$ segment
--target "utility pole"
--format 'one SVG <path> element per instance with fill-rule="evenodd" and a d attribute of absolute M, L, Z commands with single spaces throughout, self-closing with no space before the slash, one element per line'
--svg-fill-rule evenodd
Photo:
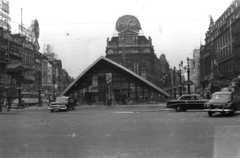
<path fill-rule="evenodd" d="M 190 94 L 190 71 L 189 58 L 187 58 L 187 70 L 188 84 L 188 94 Z"/>
<path fill-rule="evenodd" d="M 56 100 L 55 91 L 55 71 L 53 71 L 54 69 L 54 64 L 51 66 L 53 66 L 52 71 L 52 75 L 53 89 L 53 100 L 55 101 Z"/>
<path fill-rule="evenodd" d="M 39 96 L 38 97 L 39 101 L 38 106 L 41 107 L 42 106 L 41 95 L 41 71 L 39 69 L 39 78 L 38 76 L 39 80 Z"/>
<path fill-rule="evenodd" d="M 176 85 L 175 80 L 176 82 L 176 75 L 175 77 L 176 73 L 176 67 L 174 65 L 173 74 L 173 82 L 174 96 L 175 100 L 176 98 Z"/>

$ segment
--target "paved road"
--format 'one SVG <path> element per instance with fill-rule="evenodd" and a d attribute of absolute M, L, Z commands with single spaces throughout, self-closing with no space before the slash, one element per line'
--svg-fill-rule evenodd
<path fill-rule="evenodd" d="M 72 111 L 64 112 L 57 112 L 51 113 L 47 108 L 45 104 L 43 107 L 31 107 L 24 109 L 12 110 L 8 112 L 3 107 L 3 111 L 0 115 L 0 157 L 6 158 L 10 157 L 17 158 L 67 158 L 147 158 L 201 158 L 227 158 L 240 157 L 240 112 L 233 117 L 220 115 L 216 115 L 211 118 L 206 113 L 199 110 L 183 112 L 175 112 L 174 110 L 166 109 L 164 104 L 156 105 L 122 106 L 115 106 L 111 107 L 105 106 L 81 106 Z"/>

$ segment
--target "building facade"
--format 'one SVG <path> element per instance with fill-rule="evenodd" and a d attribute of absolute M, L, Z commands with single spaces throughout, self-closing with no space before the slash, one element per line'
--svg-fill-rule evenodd
<path fill-rule="evenodd" d="M 239 84 L 240 72 L 239 66 L 240 52 L 239 46 L 240 28 L 239 22 L 240 20 L 240 0 L 234 0 L 230 5 L 216 21 L 214 22 L 212 17 L 210 15 L 210 23 L 207 33 L 206 31 L 205 45 L 200 45 L 200 66 L 201 64 L 200 73 L 200 78 L 203 89 L 211 90 L 209 91 L 213 92 L 220 88 L 227 87 L 231 87 L 237 89 Z"/>
<path fill-rule="evenodd" d="M 193 83 L 194 86 L 197 90 L 200 86 L 200 49 L 194 49 L 193 52 L 193 58 L 190 63 L 190 68 L 192 68 L 190 72 L 190 79 Z"/>
<path fill-rule="evenodd" d="M 158 86 L 161 86 L 160 77 L 168 72 L 169 67 L 168 62 L 164 60 L 166 60 L 165 55 L 160 60 L 157 56 L 154 51 L 154 46 L 153 46 L 151 37 L 146 38 L 145 36 L 140 34 L 141 26 L 139 20 L 135 16 L 129 15 L 124 15 L 117 20 L 116 25 L 116 31 L 119 33 L 115 36 L 113 36 L 109 41 L 109 37 L 107 40 L 106 54 L 106 58 L 108 58 L 120 64 L 139 75 Z"/>

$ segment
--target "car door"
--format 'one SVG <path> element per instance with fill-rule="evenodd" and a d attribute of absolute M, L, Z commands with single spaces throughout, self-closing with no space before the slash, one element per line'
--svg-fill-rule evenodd
<path fill-rule="evenodd" d="M 192 96 L 191 99 L 191 109 L 198 109 L 199 108 L 199 104 L 197 96 Z"/>
<path fill-rule="evenodd" d="M 185 105 L 187 109 L 193 109 L 195 102 L 194 96 L 189 96 L 185 99 L 188 99 L 186 101 L 186 105 Z"/>
<path fill-rule="evenodd" d="M 203 100 L 199 97 L 201 96 L 196 96 L 195 99 L 196 99 L 195 102 L 195 109 L 203 109 L 203 106 L 206 101 Z"/>

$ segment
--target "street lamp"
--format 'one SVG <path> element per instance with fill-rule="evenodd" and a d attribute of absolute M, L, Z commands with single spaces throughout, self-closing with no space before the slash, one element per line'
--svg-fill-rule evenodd
<path fill-rule="evenodd" d="M 39 101 L 38 106 L 41 107 L 42 106 L 41 95 L 41 79 L 42 79 L 41 75 L 41 71 L 39 69 L 39 78 L 38 76 L 39 80 L 38 83 L 39 81 L 39 90 L 38 103 Z"/>
<path fill-rule="evenodd" d="M 186 70 L 185 69 L 184 67 L 183 69 L 183 61 L 181 61 L 179 65 L 179 71 L 178 69 L 179 79 L 179 84 L 180 88 L 179 86 L 180 96 L 182 95 L 182 74 L 184 74 Z"/>
<path fill-rule="evenodd" d="M 173 72 L 173 84 L 174 96 L 175 100 L 176 98 L 176 84 L 175 86 L 176 82 L 175 84 L 176 80 L 176 75 L 175 77 L 176 73 L 176 67 L 174 65 Z"/>
<path fill-rule="evenodd" d="M 195 63 L 193 63 L 193 67 L 190 67 L 189 61 L 191 60 L 187 57 L 187 66 L 183 67 L 183 62 L 181 62 L 181 66 L 186 72 L 187 70 L 187 81 L 184 82 L 185 85 L 188 85 L 188 94 L 190 94 L 190 85 L 194 84 L 192 83 L 194 82 L 190 81 L 190 69 L 194 69 L 195 65 Z"/>

